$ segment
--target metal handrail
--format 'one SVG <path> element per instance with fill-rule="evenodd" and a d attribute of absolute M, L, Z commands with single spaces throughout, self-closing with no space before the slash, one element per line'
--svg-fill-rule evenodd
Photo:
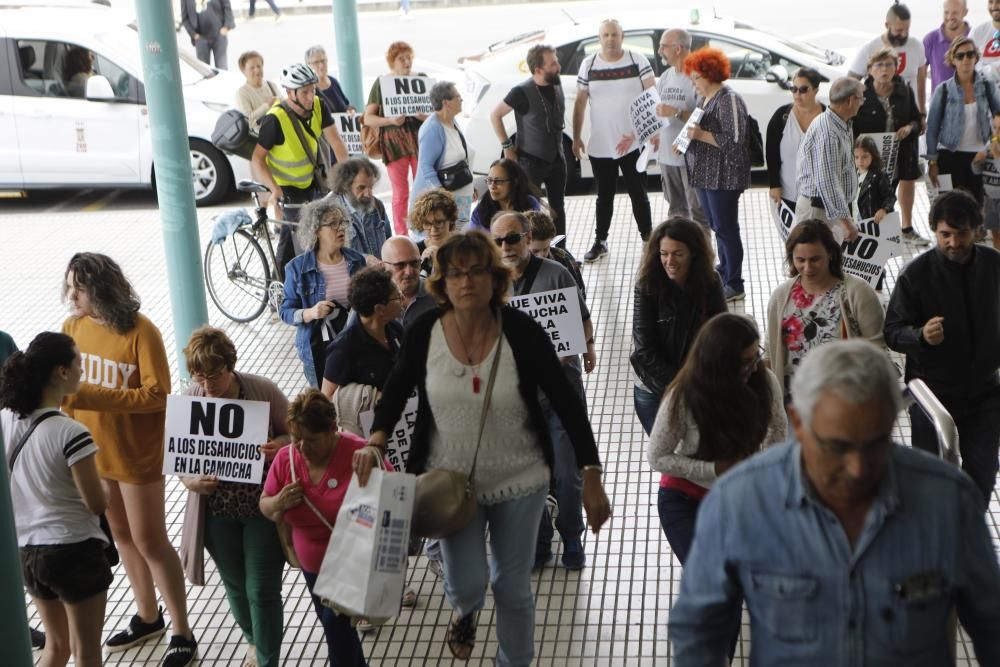
<path fill-rule="evenodd" d="M 959 434 L 953 418 L 947 410 L 922 379 L 913 379 L 907 385 L 906 395 L 918 405 L 933 423 L 937 435 L 940 458 L 956 466 L 960 466 L 959 444 Z"/>

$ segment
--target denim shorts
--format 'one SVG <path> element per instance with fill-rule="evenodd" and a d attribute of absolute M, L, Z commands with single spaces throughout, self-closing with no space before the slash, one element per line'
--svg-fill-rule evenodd
<path fill-rule="evenodd" d="M 62 545 L 21 546 L 20 553 L 25 586 L 33 597 L 46 600 L 59 600 L 70 603 L 79 602 L 107 590 L 113 581 L 112 571 L 105 555 L 105 542 L 99 539 L 92 538 L 82 542 Z"/>

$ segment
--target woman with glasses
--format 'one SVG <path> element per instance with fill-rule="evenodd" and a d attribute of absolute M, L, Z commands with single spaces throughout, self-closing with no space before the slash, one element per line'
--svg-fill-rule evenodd
<path fill-rule="evenodd" d="M 992 141 L 991 120 L 993 114 L 1000 111 L 1000 98 L 995 85 L 975 69 L 980 53 L 970 37 L 957 37 L 945 55 L 946 63 L 955 68 L 955 75 L 934 90 L 928 114 L 926 135 L 928 176 L 935 188 L 940 187 L 938 175 L 950 174 L 953 188 L 967 189 L 982 205 L 984 196 L 981 176 L 973 173 L 971 165 L 976 153 L 983 150 Z"/>
<path fill-rule="evenodd" d="M 454 119 L 462 110 L 462 98 L 454 84 L 446 81 L 439 81 L 430 90 L 429 98 L 434 111 L 420 128 L 417 169 L 410 195 L 411 205 L 418 196 L 429 189 L 444 188 L 451 192 L 458 207 L 458 228 L 463 228 L 469 222 L 474 191 L 467 142 Z"/>
<path fill-rule="evenodd" d="M 897 157 L 895 167 L 889 175 L 893 191 L 898 186 L 898 199 L 901 211 L 903 240 L 925 247 L 929 242 L 914 231 L 912 225 L 912 213 L 916 181 L 921 177 L 918 152 L 918 142 L 921 126 L 921 116 L 912 88 L 896 73 L 900 58 L 894 50 L 885 48 L 875 51 L 869 59 L 867 77 L 864 81 L 865 87 L 864 102 L 852 122 L 855 141 L 861 134 L 880 133 L 894 133 L 897 144 Z M 887 169 L 892 165 L 884 165 Z"/>
<path fill-rule="evenodd" d="M 786 262 L 790 278 L 775 289 L 768 304 L 768 334 L 767 355 L 771 368 L 782 383 L 786 400 L 790 397 L 791 380 L 799 364 L 811 349 L 833 340 L 862 337 L 882 347 L 884 312 L 875 292 L 866 280 L 843 273 L 841 247 L 826 224 L 818 220 L 805 220 L 794 227 L 786 242 Z"/>
<path fill-rule="evenodd" d="M 316 45 L 307 49 L 305 53 L 305 61 L 316 74 L 319 80 L 316 91 L 326 104 L 331 113 L 355 112 L 356 108 L 351 104 L 337 79 L 329 75 L 328 57 L 323 46 Z"/>
<path fill-rule="evenodd" d="M 325 347 L 343 328 L 347 321 L 348 303 L 348 289 L 352 275 L 366 267 L 365 255 L 346 247 L 347 226 L 350 222 L 350 213 L 340 204 L 327 198 L 310 203 L 302 208 L 297 233 L 302 247 L 308 249 L 288 263 L 285 270 L 284 296 L 279 314 L 285 323 L 296 327 L 295 346 L 303 366 L 303 371 L 310 386 L 318 388 L 325 366 Z"/>
<path fill-rule="evenodd" d="M 487 192 L 479 199 L 479 203 L 471 215 L 470 226 L 488 231 L 494 215 L 500 211 L 524 212 L 541 210 L 541 193 L 516 160 L 501 159 L 492 163 L 486 180 Z"/>
<path fill-rule="evenodd" d="M 767 126 L 765 148 L 770 198 L 777 204 L 783 201 L 793 212 L 798 194 L 797 179 L 798 175 L 797 158 L 798 150 L 808 128 L 814 119 L 825 110 L 825 106 L 817 102 L 817 94 L 822 78 L 818 71 L 810 68 L 800 68 L 792 79 L 790 91 L 794 102 L 778 107 Z"/>
<path fill-rule="evenodd" d="M 458 207 L 452 194 L 443 188 L 436 188 L 422 193 L 412 204 L 410 212 L 410 225 L 412 230 L 424 236 L 417 244 L 421 259 L 420 272 L 423 276 L 431 276 L 435 251 L 455 232 L 458 216 Z"/>
<path fill-rule="evenodd" d="M 601 483 L 601 465 L 584 404 L 567 380 L 553 346 L 544 330 L 528 314 L 504 305 L 511 288 L 511 277 L 492 238 L 477 230 L 455 234 L 438 249 L 428 291 L 436 297 L 441 309 L 426 313 L 410 326 L 400 358 L 387 381 L 382 400 L 376 409 L 370 444 L 384 452 L 388 434 L 397 422 L 412 391 L 417 389 L 419 404 L 406 471 L 418 474 L 434 468 L 470 474 L 476 454 L 480 421 L 485 406 L 486 419 L 471 481 L 478 507 L 471 522 L 456 533 L 440 540 L 444 563 L 445 594 L 454 611 L 446 636 L 448 647 L 457 660 L 468 661 L 475 647 L 478 611 L 483 607 L 487 582 L 493 588 L 498 643 L 497 664 L 518 667 L 531 665 L 534 653 L 534 599 L 530 585 L 537 533 L 550 481 L 554 456 L 549 431 L 538 397 L 543 391 L 569 434 L 583 478 L 583 506 L 595 534 L 610 516 L 610 505 Z M 354 462 L 362 485 L 366 483 L 374 459 L 359 452 Z M 488 562 L 486 544 L 487 529 L 491 548 Z M 495 363 L 495 381 L 490 389 L 490 377 Z"/>
<path fill-rule="evenodd" d="M 785 440 L 787 426 L 780 385 L 776 376 L 761 363 L 760 336 L 753 320 L 746 315 L 723 313 L 712 318 L 700 329 L 685 361 L 660 404 L 649 440 L 647 456 L 652 469 L 662 474 L 659 491 L 658 508 L 661 525 L 674 554 L 682 565 L 686 562 L 693 538 L 698 506 L 716 479 L 730 468 L 765 447 Z"/>

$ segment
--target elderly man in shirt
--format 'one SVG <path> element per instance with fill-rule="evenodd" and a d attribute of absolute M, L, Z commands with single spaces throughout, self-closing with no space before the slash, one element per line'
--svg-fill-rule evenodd
<path fill-rule="evenodd" d="M 858 112 L 864 101 L 864 85 L 855 79 L 844 77 L 834 81 L 830 90 L 830 102 L 828 108 L 811 123 L 799 148 L 798 160 L 799 168 L 798 184 L 799 196 L 796 205 L 796 221 L 819 219 L 831 225 L 838 224 L 843 228 L 843 237 L 851 241 L 859 234 L 853 220 L 852 202 L 858 190 L 858 179 L 853 157 L 853 137 L 850 121 Z"/>
<path fill-rule="evenodd" d="M 421 314 L 438 307 L 434 299 L 425 289 L 424 279 L 419 275 L 422 261 L 419 249 L 415 242 L 405 236 L 393 236 L 385 241 L 381 249 L 382 263 L 389 269 L 394 283 L 400 291 L 402 298 L 402 308 L 399 320 L 405 330 Z"/>
<path fill-rule="evenodd" d="M 895 370 L 883 351 L 863 340 L 831 342 L 809 353 L 793 380 L 790 416 L 796 439 L 750 459 L 722 477 L 699 509 L 693 547 L 683 573 L 680 595 L 669 615 L 669 631 L 675 667 L 725 665 L 729 629 L 739 618 L 744 598 L 751 617 L 751 665 L 878 665 L 937 666 L 954 664 L 949 618 L 953 609 L 972 642 L 980 665 L 1000 665 L 1000 573 L 977 489 L 964 472 L 926 453 L 891 442 L 892 428 L 902 402 Z"/>

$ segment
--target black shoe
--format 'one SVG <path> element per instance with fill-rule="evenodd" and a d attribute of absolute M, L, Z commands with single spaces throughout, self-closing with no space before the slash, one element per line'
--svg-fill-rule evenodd
<path fill-rule="evenodd" d="M 112 653 L 126 650 L 149 639 L 163 635 L 166 629 L 162 611 L 159 607 L 157 620 L 151 623 L 143 622 L 139 615 L 134 615 L 130 621 L 127 628 L 110 637 L 105 643 L 106 652 Z"/>
<path fill-rule="evenodd" d="M 644 243 L 648 241 L 650 234 L 650 230 L 645 230 L 647 231 L 641 231 L 640 233 L 640 237 L 643 242 Z"/>
<path fill-rule="evenodd" d="M 187 667 L 193 663 L 197 653 L 197 642 L 193 639 L 188 639 L 181 635 L 173 635 L 170 640 L 168 648 L 160 662 L 160 667 Z"/>
<path fill-rule="evenodd" d="M 45 633 L 34 628 L 30 628 L 31 643 L 33 650 L 40 650 L 44 649 L 46 638 Z"/>
<path fill-rule="evenodd" d="M 598 239 L 594 243 L 591 249 L 585 253 L 584 258 L 585 262 L 593 262 L 608 254 L 608 248 L 606 242 Z"/>

